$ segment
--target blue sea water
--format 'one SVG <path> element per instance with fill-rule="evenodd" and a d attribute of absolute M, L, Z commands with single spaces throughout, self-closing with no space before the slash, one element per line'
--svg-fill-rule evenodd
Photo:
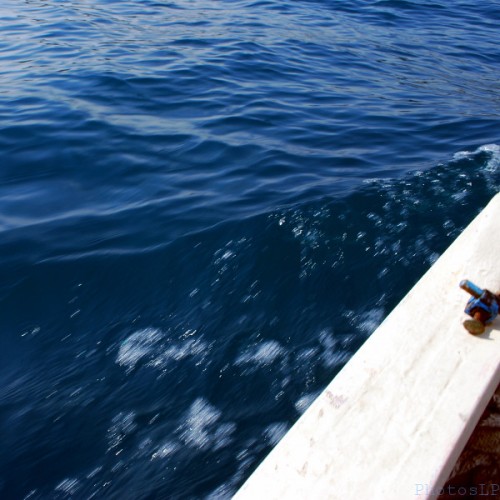
<path fill-rule="evenodd" d="M 234 0 L 3 0 L 0 7 L 0 495 L 1 499 L 128 498 L 134 499 L 229 498 L 298 417 L 425 271 L 500 188 L 500 2 L 464 0 Z"/>

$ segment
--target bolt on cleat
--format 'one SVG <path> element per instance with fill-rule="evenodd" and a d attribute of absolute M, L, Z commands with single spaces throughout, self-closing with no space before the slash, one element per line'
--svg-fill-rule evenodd
<path fill-rule="evenodd" d="M 464 329 L 465 328 L 470 334 L 475 335 L 481 335 L 485 330 L 485 325 L 478 320 L 474 319 L 468 319 L 463 322 Z"/>
<path fill-rule="evenodd" d="M 488 290 L 482 289 L 467 279 L 460 282 L 460 287 L 465 291 L 471 295 L 464 312 L 469 315 L 472 319 L 465 320 L 463 324 L 466 330 L 473 335 L 479 335 L 485 332 L 485 327 L 493 321 L 499 313 L 500 303 L 500 295 L 497 295 Z"/>

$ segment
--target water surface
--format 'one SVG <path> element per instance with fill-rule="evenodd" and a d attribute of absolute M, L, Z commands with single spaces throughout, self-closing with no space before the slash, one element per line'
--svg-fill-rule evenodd
<path fill-rule="evenodd" d="M 460 1 L 210 1 L 4 0 L 0 9 L 0 331 L 0 495 L 4 498 L 228 498 L 389 312 L 500 187 L 498 1 Z"/>

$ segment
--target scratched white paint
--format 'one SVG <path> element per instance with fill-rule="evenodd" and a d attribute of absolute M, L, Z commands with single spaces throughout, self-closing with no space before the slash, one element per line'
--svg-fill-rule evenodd
<path fill-rule="evenodd" d="M 500 291 L 500 194 L 498 194 L 414 287 L 285 436 L 235 496 L 235 500 L 256 499 L 318 499 L 395 500 L 435 498 L 444 483 L 500 380 L 500 318 L 479 338 L 468 334 L 460 324 L 466 317 L 463 311 L 468 296 L 458 285 L 464 277 L 495 292 Z"/>

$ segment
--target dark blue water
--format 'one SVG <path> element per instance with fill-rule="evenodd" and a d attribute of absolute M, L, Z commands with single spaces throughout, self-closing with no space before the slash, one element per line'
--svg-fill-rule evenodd
<path fill-rule="evenodd" d="M 1 499 L 127 498 L 142 499 L 229 497 L 395 305 L 500 187 L 500 62 L 499 1 L 319 0 L 315 1 L 111 0 L 3 0 L 0 9 L 0 491 Z"/>

